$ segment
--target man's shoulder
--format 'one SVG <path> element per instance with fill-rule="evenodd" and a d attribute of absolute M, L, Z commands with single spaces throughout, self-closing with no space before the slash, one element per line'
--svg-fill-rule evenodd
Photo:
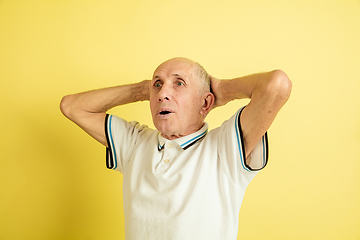
<path fill-rule="evenodd" d="M 110 131 L 115 131 L 124 133 L 128 132 L 129 133 L 138 134 L 142 134 L 142 135 L 146 134 L 150 134 L 155 132 L 157 131 L 149 127 L 145 124 L 141 124 L 140 122 L 136 121 L 128 121 L 118 116 L 108 114 L 106 118 L 106 128 Z"/>

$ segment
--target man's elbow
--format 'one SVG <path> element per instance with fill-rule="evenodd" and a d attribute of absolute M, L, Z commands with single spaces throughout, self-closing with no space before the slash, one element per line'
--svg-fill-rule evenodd
<path fill-rule="evenodd" d="M 284 105 L 290 96 L 292 87 L 292 83 L 291 81 L 285 72 L 281 70 L 275 70 L 271 72 L 271 75 L 269 83 L 267 87 L 268 92 L 276 97 L 278 100 L 283 102 Z"/>
<path fill-rule="evenodd" d="M 64 96 L 61 100 L 60 105 L 60 109 L 64 116 L 65 116 L 70 119 L 71 113 L 71 101 L 72 97 L 71 95 L 68 95 Z"/>

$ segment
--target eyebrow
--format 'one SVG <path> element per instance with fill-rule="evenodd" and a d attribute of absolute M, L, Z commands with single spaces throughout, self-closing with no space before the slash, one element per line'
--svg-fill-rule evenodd
<path fill-rule="evenodd" d="M 182 75 L 175 73 L 173 74 L 171 74 L 171 76 L 182 77 L 184 77 Z M 154 76 L 153 80 L 154 79 L 157 79 L 161 77 L 159 76 Z"/>

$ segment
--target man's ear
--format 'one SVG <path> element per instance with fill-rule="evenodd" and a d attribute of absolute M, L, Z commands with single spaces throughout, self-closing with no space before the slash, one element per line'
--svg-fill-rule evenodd
<path fill-rule="evenodd" d="M 205 117 L 210 112 L 211 108 L 214 103 L 215 99 L 215 96 L 210 92 L 205 92 L 203 95 L 202 100 L 203 102 L 202 107 L 200 113 L 202 115 Z"/>

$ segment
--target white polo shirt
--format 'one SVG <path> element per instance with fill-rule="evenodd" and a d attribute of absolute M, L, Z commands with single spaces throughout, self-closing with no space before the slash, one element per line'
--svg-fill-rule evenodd
<path fill-rule="evenodd" d="M 136 122 L 128 122 L 115 116 L 107 115 L 105 125 L 108 144 L 107 153 L 107 167 L 123 172 L 123 198 L 125 221 L 125 240 L 233 240 L 237 239 L 239 212 L 246 188 L 258 171 L 266 165 L 268 156 L 267 139 L 267 133 L 263 136 L 251 154 L 251 167 L 246 164 L 242 133 L 239 120 L 242 109 L 219 127 L 209 132 L 207 123 L 197 132 L 181 138 L 170 140 L 163 138 L 157 130 L 153 130 Z"/>

